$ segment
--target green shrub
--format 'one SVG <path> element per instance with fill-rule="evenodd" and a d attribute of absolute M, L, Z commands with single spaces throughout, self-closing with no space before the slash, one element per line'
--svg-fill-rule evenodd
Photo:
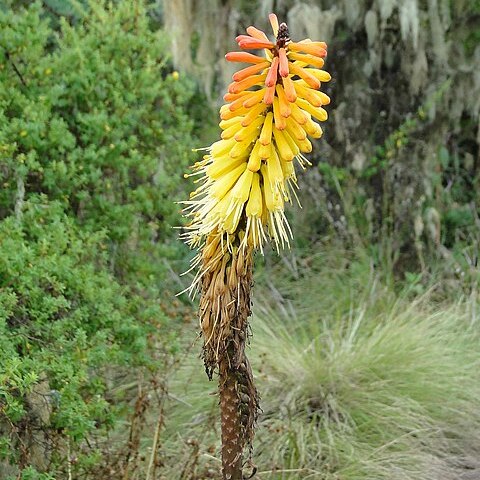
<path fill-rule="evenodd" d="M 113 393 L 112 368 L 159 370 L 155 351 L 171 340 L 171 333 L 154 334 L 168 322 L 159 302 L 165 291 L 165 258 L 175 258 L 184 252 L 173 241 L 172 225 L 179 224 L 178 209 L 173 202 L 179 195 L 192 144 L 193 123 L 187 118 L 195 87 L 185 78 L 171 73 L 165 36 L 154 28 L 145 2 L 123 1 L 112 3 L 92 1 L 84 11 L 76 4 L 76 18 L 57 18 L 54 29 L 40 1 L 23 7 L 12 2 L 0 9 L 0 198 L 0 477 L 44 478 L 58 474 L 64 479 L 67 467 L 87 475 L 100 456 L 95 439 L 105 439 L 129 399 L 118 400 Z"/>
<path fill-rule="evenodd" d="M 112 426 L 114 405 L 110 405 L 105 396 L 107 387 L 102 368 L 111 364 L 137 366 L 148 362 L 145 336 L 151 327 L 139 323 L 132 308 L 140 300 L 133 297 L 112 277 L 107 268 L 108 256 L 96 253 L 105 248 L 105 235 L 82 232 L 57 204 L 38 201 L 25 205 L 23 224 L 18 224 L 12 216 L 0 223 L 0 276 L 2 280 L 0 322 L 0 345 L 1 355 L 0 398 L 3 408 L 3 420 L 17 427 L 15 433 L 9 431 L 15 456 L 20 457 L 23 453 L 18 444 L 32 423 L 75 440 L 82 440 L 94 429 L 105 429 Z M 37 418 L 33 418 L 29 410 L 30 394 L 35 393 L 40 383 L 47 384 L 48 388 L 42 393 L 44 399 L 34 408 L 44 412 Z M 24 458 L 14 458 L 21 464 L 29 461 L 30 453 L 25 451 Z M 161 314 L 157 311 L 157 321 L 162 320 Z"/>
<path fill-rule="evenodd" d="M 121 255 L 122 244 L 135 242 L 137 248 L 155 253 L 150 244 L 159 245 L 170 233 L 170 226 L 178 222 L 177 209 L 171 200 L 177 195 L 182 171 L 188 162 L 187 153 L 192 142 L 189 136 L 192 126 L 185 112 L 194 91 L 186 79 L 169 74 L 165 53 L 166 43 L 161 33 L 150 31 L 145 9 L 124 1 L 107 9 L 92 1 L 90 15 L 73 28 L 63 19 L 61 32 L 55 33 L 41 17 L 39 3 L 20 13 L 4 12 L 0 18 L 1 42 L 6 47 L 0 54 L 2 89 L 0 93 L 2 129 L 0 135 L 3 171 L 0 204 L 5 213 L 14 208 L 18 181 L 25 181 L 27 198 L 30 193 L 43 193 L 60 202 L 88 229 L 106 229 L 113 248 L 120 248 L 116 259 L 122 263 L 132 261 Z"/>

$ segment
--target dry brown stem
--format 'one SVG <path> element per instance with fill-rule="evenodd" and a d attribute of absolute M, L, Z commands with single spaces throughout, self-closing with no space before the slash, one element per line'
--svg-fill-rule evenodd
<path fill-rule="evenodd" d="M 208 253 L 203 256 L 202 296 L 200 302 L 200 319 L 204 343 L 204 360 L 207 373 L 211 380 L 214 370 L 219 372 L 219 391 L 222 427 L 222 456 L 223 478 L 227 480 L 242 480 L 243 451 L 246 446 L 251 447 L 254 433 L 254 427 L 258 412 L 258 395 L 254 384 L 250 366 L 245 354 L 245 347 L 248 337 L 248 318 L 251 313 L 251 301 L 253 253 L 251 249 L 243 249 L 234 244 L 230 251 L 226 250 L 218 239 L 212 236 L 207 241 L 203 251 Z"/>

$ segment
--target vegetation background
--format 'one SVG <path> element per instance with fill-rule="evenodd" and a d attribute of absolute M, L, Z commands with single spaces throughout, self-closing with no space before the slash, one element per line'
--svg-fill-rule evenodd
<path fill-rule="evenodd" d="M 192 255 L 180 242 L 174 227 L 182 224 L 177 201 L 186 197 L 191 186 L 182 175 L 197 156 L 191 148 L 207 145 L 218 137 L 217 109 L 231 72 L 222 55 L 235 48 L 233 38 L 251 24 L 267 30 L 267 14 L 272 11 L 289 24 L 291 37 L 326 40 L 330 46 L 327 67 L 333 77 L 326 93 L 332 97 L 325 133 L 310 157 L 313 167 L 300 175 L 302 210 L 293 206 L 288 213 L 296 237 L 291 251 L 257 258 L 251 357 L 263 404 L 254 454 L 258 479 L 366 479 L 451 480 L 480 478 L 479 246 L 480 242 L 480 2 L 476 0 L 206 0 L 114 0 L 0 0 L 0 479 L 217 479 L 220 470 L 216 389 L 203 375 L 196 336 L 195 303 L 175 294 L 189 284 L 188 276 L 181 277 Z"/>

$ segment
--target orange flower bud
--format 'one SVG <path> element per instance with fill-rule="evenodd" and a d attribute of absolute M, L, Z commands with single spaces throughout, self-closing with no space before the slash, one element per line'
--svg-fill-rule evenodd
<path fill-rule="evenodd" d="M 279 72 L 281 77 L 287 77 L 289 74 L 289 70 L 288 59 L 287 57 L 285 48 L 280 48 L 279 51 Z"/>
<path fill-rule="evenodd" d="M 278 67 L 279 63 L 279 59 L 278 57 L 274 57 L 274 59 L 273 59 L 265 81 L 265 85 L 268 87 L 274 86 L 276 84 L 277 80 Z"/>
<path fill-rule="evenodd" d="M 236 40 L 240 47 L 244 49 L 254 49 L 271 48 L 275 47 L 273 43 L 267 40 L 263 40 L 257 39 L 253 37 L 245 35 L 238 35 Z"/>
<path fill-rule="evenodd" d="M 225 55 L 226 60 L 231 62 L 252 63 L 263 63 L 266 59 L 247 52 L 230 52 Z"/>
<path fill-rule="evenodd" d="M 303 52 L 307 54 L 310 54 L 314 56 L 323 58 L 327 56 L 326 45 L 324 42 L 298 42 L 300 43 L 291 42 L 288 46 L 290 51 L 297 52 Z"/>
<path fill-rule="evenodd" d="M 268 38 L 264 32 L 260 30 L 253 26 L 249 26 L 246 30 L 249 35 L 260 40 L 264 40 L 269 41 Z"/>
<path fill-rule="evenodd" d="M 236 72 L 231 78 L 235 81 L 239 81 L 243 80 L 248 77 L 255 74 L 260 71 L 269 66 L 271 64 L 270 63 L 266 61 L 264 62 L 252 65 Z"/>
<path fill-rule="evenodd" d="M 265 80 L 268 74 L 262 74 L 260 75 L 253 75 L 241 81 L 230 84 L 228 90 L 231 93 L 238 93 L 251 87 L 258 84 L 262 84 Z"/>
<path fill-rule="evenodd" d="M 277 36 L 279 28 L 279 24 L 277 16 L 273 13 L 269 14 L 269 20 L 273 31 L 275 36 Z"/>

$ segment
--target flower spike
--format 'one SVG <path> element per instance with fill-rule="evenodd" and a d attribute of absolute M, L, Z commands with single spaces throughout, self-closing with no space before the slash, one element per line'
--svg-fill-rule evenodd
<path fill-rule="evenodd" d="M 192 221 L 186 236 L 190 245 L 197 245 L 199 240 L 213 233 L 222 237 L 228 249 L 235 231 L 232 227 L 243 228 L 247 225 L 253 226 L 243 238 L 242 247 L 259 248 L 269 236 L 276 246 L 288 244 L 289 229 L 285 215 L 278 213 L 283 204 L 272 200 L 278 197 L 282 199 L 290 188 L 289 178 L 281 175 L 288 170 L 291 179 L 295 174 L 293 169 L 285 165 L 296 158 L 302 167 L 305 163 L 301 154 L 311 152 L 312 145 L 308 138 L 321 138 L 323 131 L 313 119 L 321 122 L 327 120 L 327 112 L 322 107 L 330 102 L 329 96 L 320 91 L 321 84 L 330 80 L 330 75 L 322 69 L 327 47 L 325 42 L 306 40 L 291 42 L 288 27 L 285 23 L 279 23 L 275 13 L 268 16 L 277 41 L 271 42 L 265 33 L 253 26 L 247 27 L 247 34 L 237 36 L 236 41 L 243 50 L 264 49 L 266 54 L 262 56 L 243 51 L 226 53 L 227 61 L 251 64 L 236 72 L 224 98 L 227 103 L 221 109 L 222 140 L 212 145 L 205 160 L 193 167 L 201 174 L 201 187 L 197 189 L 188 205 L 188 215 Z M 264 199 L 266 211 L 264 215 L 258 215 L 259 208 L 247 208 L 250 192 L 258 193 L 257 184 L 249 174 L 242 175 L 246 170 L 258 174 L 258 185 Z M 272 165 L 276 166 L 274 184 L 264 176 L 264 172 L 272 172 Z M 252 211 L 256 213 L 255 221 L 247 214 Z M 243 182 L 235 188 L 235 184 L 240 176 Z M 254 191 L 247 188 L 250 184 L 255 186 Z M 265 201 L 268 189 L 269 202 Z M 257 200 L 249 205 L 259 205 Z"/>

